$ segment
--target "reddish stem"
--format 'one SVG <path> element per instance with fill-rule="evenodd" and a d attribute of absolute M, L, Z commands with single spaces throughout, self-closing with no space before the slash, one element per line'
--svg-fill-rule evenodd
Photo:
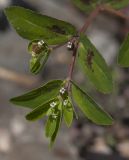
<path fill-rule="evenodd" d="M 100 11 L 100 6 L 99 6 L 92 12 L 91 13 L 87 19 L 86 19 L 85 23 L 81 29 L 80 28 L 79 34 L 82 33 L 83 33 L 87 30 L 89 26 L 95 18 L 96 18 Z"/>
<path fill-rule="evenodd" d="M 108 14 L 112 14 L 116 16 L 121 18 L 126 19 L 127 19 L 128 21 L 129 17 L 125 15 L 125 14 L 120 11 L 114 9 L 109 6 L 108 6 L 104 5 L 106 6 L 101 6 L 100 11 L 110 13 Z"/>
<path fill-rule="evenodd" d="M 106 12 L 114 15 L 124 19 L 129 19 L 129 17 L 128 17 L 123 13 L 120 11 L 118 11 L 108 6 L 103 5 L 97 6 L 95 10 L 92 12 L 91 13 L 87 19 L 86 19 L 85 23 L 78 33 L 79 36 L 81 33 L 85 33 L 88 28 L 93 21 L 99 14 L 101 12 Z M 71 88 L 71 84 L 70 81 L 72 80 L 72 76 L 73 72 L 76 59 L 78 46 L 79 42 L 77 37 L 76 39 L 75 37 L 70 41 L 73 42 L 75 46 L 74 48 L 72 57 L 69 71 L 68 78 L 68 87 L 67 85 L 68 90 L 69 92 Z"/>
<path fill-rule="evenodd" d="M 89 26 L 93 21 L 99 14 L 101 12 L 106 12 L 110 14 L 112 14 L 116 16 L 121 18 L 126 19 L 127 19 L 128 21 L 129 17 L 125 15 L 125 14 L 120 11 L 118 11 L 114 9 L 109 6 L 103 5 L 99 5 L 101 6 L 96 7 L 96 9 L 92 12 L 91 13 L 87 19 L 86 20 L 84 25 L 79 32 L 79 33 L 83 33 L 87 30 Z"/>
<path fill-rule="evenodd" d="M 70 67 L 68 77 L 68 84 L 67 88 L 68 86 L 68 91 L 70 91 L 71 86 L 70 83 L 71 85 L 70 81 L 72 80 L 72 78 L 74 67 L 76 60 L 77 53 L 78 45 L 78 40 L 76 40 L 74 44 L 75 44 L 72 56 Z"/>

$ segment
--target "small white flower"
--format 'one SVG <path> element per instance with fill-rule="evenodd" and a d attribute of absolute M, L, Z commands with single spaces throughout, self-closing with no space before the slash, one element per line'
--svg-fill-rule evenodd
<path fill-rule="evenodd" d="M 58 104 L 56 102 L 52 102 L 51 104 L 50 102 L 50 107 L 53 108 Z"/>
<path fill-rule="evenodd" d="M 41 47 L 45 42 L 42 40 L 38 42 L 38 46 Z"/>
<path fill-rule="evenodd" d="M 67 47 L 68 49 L 72 49 L 73 47 L 73 43 L 72 42 L 68 42 Z"/>
<path fill-rule="evenodd" d="M 52 118 L 56 119 L 58 117 L 57 114 L 52 114 Z"/>
<path fill-rule="evenodd" d="M 32 57 L 36 57 L 36 54 L 33 50 L 31 53 Z"/>
<path fill-rule="evenodd" d="M 68 104 L 68 100 L 67 99 L 63 101 L 63 105 L 66 106 Z"/>
<path fill-rule="evenodd" d="M 66 90 L 65 88 L 61 88 L 60 91 L 61 94 L 64 94 Z"/>

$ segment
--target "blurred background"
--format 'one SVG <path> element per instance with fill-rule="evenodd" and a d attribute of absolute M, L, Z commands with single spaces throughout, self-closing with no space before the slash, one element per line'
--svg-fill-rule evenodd
<path fill-rule="evenodd" d="M 19 37 L 9 25 L 4 15 L 3 10 L 6 7 L 12 5 L 18 5 L 35 10 L 47 15 L 70 22 L 79 29 L 83 24 L 86 18 L 86 15 L 73 5 L 70 0 L 37 0 L 39 1 L 31 0 L 0 0 L 0 160 L 52 160 L 82 160 L 80 159 L 89 160 L 129 160 L 129 69 L 123 69 L 118 66 L 116 60 L 120 45 L 129 30 L 129 22 L 113 16 L 109 14 L 103 14 L 99 15 L 92 25 L 88 28 L 87 34 L 96 47 L 105 58 L 112 71 L 115 85 L 113 93 L 109 95 L 104 95 L 97 92 L 79 69 L 75 69 L 74 80 L 84 88 L 114 117 L 115 121 L 114 125 L 110 127 L 103 127 L 94 125 L 89 121 L 78 111 L 79 119 L 75 120 L 71 128 L 69 129 L 63 124 L 56 141 L 54 148 L 51 150 L 48 149 L 48 141 L 45 137 L 44 132 L 44 120 L 32 123 L 25 120 L 24 116 L 29 110 L 15 106 L 9 103 L 10 98 L 24 93 L 29 90 L 39 86 L 50 79 L 60 79 L 66 78 L 68 71 L 68 64 L 70 63 L 71 53 L 68 52 L 64 46 L 55 51 L 50 58 L 44 70 L 37 77 L 30 74 L 28 67 L 28 63 L 30 56 L 27 51 L 28 41 L 25 40 Z M 122 11 L 127 15 L 129 15 L 129 6 Z"/>

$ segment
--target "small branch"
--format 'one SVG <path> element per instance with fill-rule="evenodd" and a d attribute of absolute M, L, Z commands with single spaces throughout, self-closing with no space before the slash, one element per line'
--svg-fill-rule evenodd
<path fill-rule="evenodd" d="M 100 6 L 99 6 L 92 12 L 91 13 L 86 20 L 85 23 L 81 29 L 80 28 L 79 34 L 82 33 L 83 33 L 87 30 L 89 26 L 98 15 L 100 11 Z"/>
<path fill-rule="evenodd" d="M 72 58 L 70 66 L 69 74 L 68 78 L 69 76 L 69 80 L 71 80 L 72 79 L 72 75 L 73 71 L 76 58 L 76 54 L 77 50 L 78 47 L 76 47 L 73 52 Z"/>
<path fill-rule="evenodd" d="M 2 67 L 0 67 L 0 79 L 7 80 L 5 81 L 10 81 L 18 84 L 19 85 L 27 87 L 30 87 L 34 85 L 38 82 L 39 82 L 39 79 L 32 76 L 30 76 L 20 73 L 12 71 Z"/>
<path fill-rule="evenodd" d="M 77 54 L 78 44 L 79 43 L 77 39 L 76 40 L 74 43 L 75 44 L 72 56 L 70 67 L 67 80 L 68 80 L 68 86 L 67 87 L 68 91 L 70 91 L 71 85 L 70 81 L 72 80 L 72 77 L 75 63 Z"/>
<path fill-rule="evenodd" d="M 95 10 L 92 12 L 91 13 L 86 20 L 85 23 L 78 33 L 78 35 L 79 37 L 81 33 L 85 33 L 88 28 L 93 21 L 99 14 L 101 12 L 106 12 L 114 15 L 124 19 L 129 19 L 129 17 L 128 17 L 123 13 L 120 11 L 118 11 L 114 9 L 109 6 L 102 5 L 98 5 L 100 6 L 97 6 Z M 72 80 L 72 76 L 73 72 L 76 59 L 77 52 L 79 41 L 78 42 L 78 37 L 73 37 L 71 40 L 71 41 L 74 45 L 75 46 L 74 48 L 72 57 L 70 67 L 68 76 L 67 81 L 68 79 L 67 88 L 69 92 L 71 88 L 71 84 L 70 81 Z"/>
<path fill-rule="evenodd" d="M 108 13 L 124 19 L 129 20 L 129 17 L 125 15 L 125 14 L 120 11 L 118 11 L 114 9 L 109 6 L 103 5 L 99 5 L 101 6 L 96 7 L 96 9 L 92 12 L 91 13 L 86 20 L 85 24 L 84 25 L 79 32 L 79 33 L 83 33 L 87 30 L 89 26 L 93 21 L 99 14 L 101 12 L 107 12 Z"/>
<path fill-rule="evenodd" d="M 50 49 L 55 50 L 65 45 L 66 45 L 66 43 L 62 43 L 62 44 L 54 46 Z"/>
<path fill-rule="evenodd" d="M 76 59 L 77 52 L 79 41 L 78 42 L 78 37 L 75 38 L 75 36 L 71 41 L 73 44 L 74 42 L 74 48 L 72 57 L 69 71 L 67 81 L 68 79 L 68 83 L 67 88 L 69 92 L 71 88 L 71 83 L 70 82 L 72 79 L 73 72 Z M 99 13 L 100 9 L 99 5 L 90 15 L 87 19 L 84 25 L 79 32 L 78 35 L 81 33 L 85 32 L 89 26 Z"/>
<path fill-rule="evenodd" d="M 104 5 L 106 6 L 101 6 L 100 9 L 100 11 L 110 13 L 108 14 L 112 14 L 118 17 L 129 20 L 129 17 L 125 15 L 125 14 L 120 11 L 114 9 L 109 6 L 108 6 Z"/>

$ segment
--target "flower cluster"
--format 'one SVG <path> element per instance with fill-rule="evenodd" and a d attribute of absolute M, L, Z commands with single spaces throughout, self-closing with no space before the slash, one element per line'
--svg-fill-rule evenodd
<path fill-rule="evenodd" d="M 67 45 L 67 47 L 70 51 L 71 50 L 74 48 L 74 44 L 73 43 L 69 41 Z"/>
<path fill-rule="evenodd" d="M 43 43 L 44 44 L 46 43 L 42 40 L 38 42 L 38 46 L 41 47 L 42 47 Z"/>
<path fill-rule="evenodd" d="M 33 50 L 31 54 L 33 56 L 31 57 L 36 57 L 36 54 Z"/>
<path fill-rule="evenodd" d="M 67 99 L 63 101 L 63 105 L 66 106 L 68 103 L 68 99 Z"/>
<path fill-rule="evenodd" d="M 62 87 L 60 90 L 60 93 L 63 94 L 66 92 L 66 89 Z"/>
<path fill-rule="evenodd" d="M 50 102 L 50 107 L 53 108 L 58 104 L 56 102 L 52 102 L 51 104 Z"/>
<path fill-rule="evenodd" d="M 53 113 L 52 116 L 53 119 L 55 119 L 59 116 L 58 115 Z"/>

